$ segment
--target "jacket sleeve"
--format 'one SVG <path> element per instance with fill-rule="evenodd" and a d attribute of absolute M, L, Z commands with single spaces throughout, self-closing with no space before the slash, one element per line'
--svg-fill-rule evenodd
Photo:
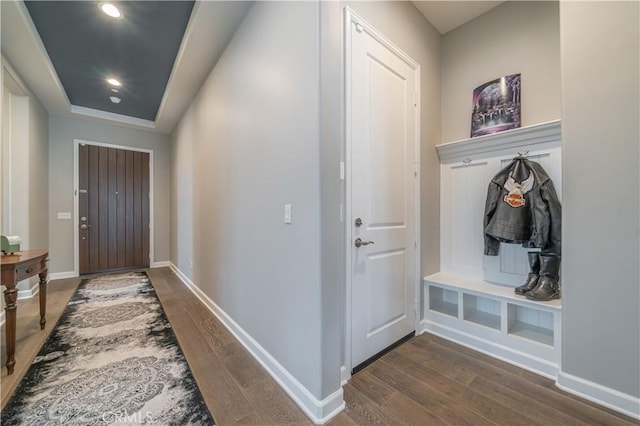
<path fill-rule="evenodd" d="M 546 244 L 542 248 L 542 252 L 547 253 L 561 255 L 561 204 L 559 200 L 552 181 L 548 180 L 541 188 L 541 196 L 545 203 L 548 210 L 549 224 Z"/>
<path fill-rule="evenodd" d="M 483 224 L 483 231 L 485 231 L 492 218 L 495 213 L 499 197 L 501 190 L 499 186 L 493 182 L 490 182 L 487 193 Z M 500 241 L 484 232 L 484 255 L 497 256 L 499 252 L 500 245 Z"/>

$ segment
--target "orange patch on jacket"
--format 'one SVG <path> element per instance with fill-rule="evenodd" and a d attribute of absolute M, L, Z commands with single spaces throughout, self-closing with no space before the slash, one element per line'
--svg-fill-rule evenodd
<path fill-rule="evenodd" d="M 510 206 L 515 208 L 523 206 L 526 204 L 525 197 L 524 199 L 523 195 L 515 192 L 510 192 L 510 193 L 504 196 L 503 200 Z"/>

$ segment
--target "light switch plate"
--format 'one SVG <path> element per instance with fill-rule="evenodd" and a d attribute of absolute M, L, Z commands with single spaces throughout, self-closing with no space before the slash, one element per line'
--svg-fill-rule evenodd
<path fill-rule="evenodd" d="M 292 208 L 291 204 L 285 204 L 284 207 L 284 223 L 287 224 L 292 224 Z"/>
<path fill-rule="evenodd" d="M 69 220 L 72 218 L 71 213 L 72 212 L 57 212 L 57 218 L 63 220 Z"/>

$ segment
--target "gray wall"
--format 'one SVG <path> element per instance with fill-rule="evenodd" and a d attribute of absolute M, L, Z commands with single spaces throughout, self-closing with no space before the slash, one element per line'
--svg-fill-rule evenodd
<path fill-rule="evenodd" d="M 322 397 L 326 397 L 335 391 L 341 380 L 339 367 L 344 364 L 345 266 L 345 227 L 339 216 L 340 209 L 344 202 L 344 187 L 340 179 L 340 163 L 343 159 L 344 111 L 342 44 L 341 34 L 342 22 L 341 6 L 339 2 L 320 2 L 320 186 L 321 208 L 321 322 L 322 373 Z"/>
<path fill-rule="evenodd" d="M 421 70 L 421 117 L 420 121 L 421 133 L 420 149 L 421 185 L 420 225 L 421 229 L 421 272 L 422 276 L 437 272 L 440 266 L 440 209 L 439 205 L 440 193 L 440 166 L 435 147 L 441 141 L 440 126 L 440 108 L 441 86 L 440 58 L 441 54 L 440 35 L 411 2 L 344 2 L 351 8 L 376 28 L 421 65 Z"/>
<path fill-rule="evenodd" d="M 345 228 L 339 221 L 339 205 L 344 202 L 344 188 L 339 179 L 339 162 L 344 160 L 342 62 L 342 8 L 346 3 L 259 3 L 253 8 L 207 82 L 173 134 L 172 261 L 320 400 L 339 388 L 339 366 L 344 364 L 344 248 Z M 424 274 L 437 271 L 439 264 L 439 206 L 428 200 L 439 199 L 439 167 L 434 145 L 440 141 L 439 35 L 410 2 L 379 3 L 347 3 L 422 65 L 422 82 L 422 269 Z M 282 224 L 282 206 L 286 201 L 293 204 L 294 225 Z M 317 30 L 323 43 L 318 47 Z"/>
<path fill-rule="evenodd" d="M 10 75 L 4 75 L 10 67 L 3 57 L 1 71 L 3 75 L 2 98 L 2 147 L 1 158 L 3 183 L 2 190 L 2 221 L 0 233 L 5 234 L 19 235 L 22 241 L 21 249 L 30 249 L 47 248 L 49 240 L 48 207 L 48 141 L 49 135 L 48 127 L 49 119 L 48 114 L 36 97 L 32 95 L 15 71 L 10 71 Z M 17 288 L 27 290 L 38 281 L 37 277 L 21 282 Z"/>
<path fill-rule="evenodd" d="M 175 242 L 171 260 L 189 275 L 188 261 L 193 260 L 192 281 L 317 398 L 322 398 L 321 298 L 319 96 L 319 5 L 307 2 L 256 2 L 173 134 L 173 185 L 192 179 L 192 196 L 177 193 L 174 202 L 191 203 L 191 207 L 184 205 L 173 205 L 180 220 L 175 220 L 171 235 Z M 293 204 L 293 224 L 285 225 L 283 219 L 284 203 Z M 334 392 L 340 387 L 337 380 L 331 387 Z"/>
<path fill-rule="evenodd" d="M 73 220 L 57 220 L 57 212 L 73 212 L 74 204 L 74 163 L 74 139 L 153 150 L 154 228 L 154 262 L 168 261 L 170 257 L 170 145 L 168 136 L 150 132 L 122 127 L 91 120 L 70 118 L 52 115 L 50 119 L 49 168 L 49 188 L 50 201 L 48 211 L 50 235 L 49 245 L 50 253 L 50 273 L 60 273 L 74 271 L 74 237 Z"/>
<path fill-rule="evenodd" d="M 562 66 L 563 198 L 563 270 L 562 371 L 636 397 L 640 397 L 640 321 L 639 228 L 640 222 L 638 195 L 640 191 L 639 127 L 640 107 L 639 63 L 640 13 L 638 2 L 562 2 L 560 9 Z"/>
<path fill-rule="evenodd" d="M 194 168 L 194 124 L 193 120 L 194 114 L 187 112 L 181 119 L 171 136 L 171 161 L 172 165 L 171 182 L 171 220 L 171 228 L 171 249 L 170 258 L 172 263 L 186 275 L 189 279 L 193 280 L 193 231 L 194 221 L 193 202 Z"/>
<path fill-rule="evenodd" d="M 48 219 L 49 189 L 48 185 L 49 173 L 49 153 L 48 149 L 49 135 L 49 114 L 34 96 L 29 96 L 29 152 L 28 157 L 29 179 L 28 189 L 29 203 L 29 248 L 45 248 L 49 246 L 49 223 Z"/>
<path fill-rule="evenodd" d="M 23 243 L 20 248 L 30 249 L 30 230 L 28 213 L 30 197 L 24 189 L 29 187 L 30 166 L 28 161 L 30 148 L 28 135 L 29 125 L 29 99 L 17 85 L 10 89 L 7 83 L 13 80 L 8 74 L 5 78 L 4 101 L 5 112 L 2 124 L 2 170 L 4 185 L 2 189 L 3 211 L 2 232 L 6 234 L 19 235 Z"/>
<path fill-rule="evenodd" d="M 470 134 L 473 90 L 482 84 L 505 75 L 521 73 L 522 83 L 522 126 L 560 119 L 560 54 L 558 1 L 543 1 L 523 2 L 506 2 L 460 27 L 449 32 L 442 37 L 441 69 L 442 73 L 442 143 L 468 138 Z"/>

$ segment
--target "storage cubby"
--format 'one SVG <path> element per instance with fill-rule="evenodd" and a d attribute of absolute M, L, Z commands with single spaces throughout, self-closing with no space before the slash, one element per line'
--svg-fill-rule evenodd
<path fill-rule="evenodd" d="M 424 290 L 426 298 L 421 331 L 428 331 L 432 333 L 499 358 L 551 378 L 557 377 L 560 357 L 560 347 L 559 343 L 561 304 L 559 300 L 547 302 L 536 302 L 515 294 L 512 287 L 502 286 L 445 273 L 437 273 L 424 278 Z"/>
<path fill-rule="evenodd" d="M 463 304 L 464 320 L 500 331 L 501 325 L 500 308 L 500 302 L 497 300 L 465 293 L 463 296 Z"/>
<path fill-rule="evenodd" d="M 554 342 L 553 313 L 534 309 L 528 307 L 508 303 L 508 334 L 550 346 L 553 346 Z"/>
<path fill-rule="evenodd" d="M 429 304 L 430 310 L 436 312 L 453 317 L 457 317 L 458 313 L 458 295 L 456 292 L 439 287 L 429 287 Z"/>

